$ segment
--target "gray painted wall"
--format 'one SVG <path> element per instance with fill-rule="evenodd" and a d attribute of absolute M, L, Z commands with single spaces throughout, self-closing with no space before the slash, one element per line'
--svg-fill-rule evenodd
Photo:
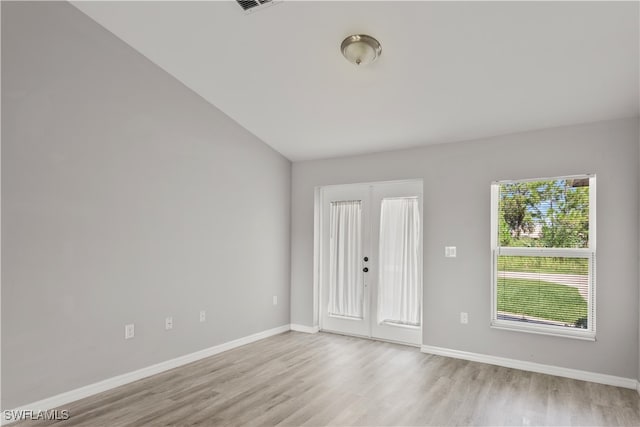
<path fill-rule="evenodd" d="M 431 146 L 424 148 L 318 161 L 293 163 L 292 218 L 292 323 L 312 325 L 314 186 L 414 178 L 424 178 L 424 344 L 632 378 L 638 375 L 638 230 L 638 150 L 638 119 L 628 119 L 504 136 L 484 140 Z M 490 184 L 493 180 L 555 176 L 581 173 L 597 173 L 597 309 L 598 323 L 597 342 L 591 342 L 493 329 L 489 328 L 490 310 Z M 444 245 L 457 246 L 458 258 L 445 259 Z M 469 313 L 469 325 L 458 323 L 461 310 Z"/>
<path fill-rule="evenodd" d="M 290 246 L 290 162 L 70 5 L 63 3 L 2 2 L 2 409 L 8 409 L 211 346 L 289 323 Z M 135 322 L 136 338 L 124 341 L 124 324 Z M 164 331 L 164 317 L 173 315 L 174 330 Z M 207 309 L 207 322 L 199 323 L 199 310 Z M 279 305 L 272 305 L 272 295 L 279 296 Z"/>

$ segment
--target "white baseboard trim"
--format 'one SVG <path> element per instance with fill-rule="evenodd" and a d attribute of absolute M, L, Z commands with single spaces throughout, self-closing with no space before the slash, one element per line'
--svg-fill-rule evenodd
<path fill-rule="evenodd" d="M 218 345 L 156 364 L 134 371 L 88 385 L 7 411 L 3 411 L 0 420 L 0 425 L 6 425 L 18 420 L 7 420 L 7 413 L 18 414 L 22 411 L 44 411 L 56 408 L 69 403 L 154 375 L 177 367 L 209 357 L 234 348 L 289 331 L 292 327 L 287 324 L 282 326 L 260 332 Z"/>
<path fill-rule="evenodd" d="M 426 353 L 478 362 L 539 373 L 580 380 L 609 385 L 626 388 L 640 390 L 637 379 L 628 378 L 573 369 L 560 367 L 513 359 L 462 351 L 426 345 L 421 345 L 421 352 Z"/>
<path fill-rule="evenodd" d="M 295 324 L 291 324 L 290 327 L 292 331 L 294 331 L 313 334 L 319 332 L 319 327 L 317 326 L 310 326 Z"/>

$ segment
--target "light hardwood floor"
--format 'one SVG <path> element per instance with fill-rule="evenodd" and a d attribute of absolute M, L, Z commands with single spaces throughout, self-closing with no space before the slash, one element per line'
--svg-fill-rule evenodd
<path fill-rule="evenodd" d="M 251 344 L 66 405 L 71 417 L 55 426 L 157 426 L 180 425 L 314 426 L 451 425 L 565 425 L 640 426 L 640 399 L 636 391 L 420 353 L 417 348 L 323 333 L 312 334 L 289 332 Z M 46 422 L 24 422 L 14 426 L 51 425 Z"/>

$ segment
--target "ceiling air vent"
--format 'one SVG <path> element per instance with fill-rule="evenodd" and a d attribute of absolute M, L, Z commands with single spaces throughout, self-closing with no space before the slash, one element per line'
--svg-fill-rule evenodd
<path fill-rule="evenodd" d="M 252 12 L 256 10 L 262 9 L 264 5 L 264 7 L 268 6 L 273 3 L 277 3 L 279 1 L 271 0 L 236 0 L 237 2 L 242 8 L 246 12 Z"/>

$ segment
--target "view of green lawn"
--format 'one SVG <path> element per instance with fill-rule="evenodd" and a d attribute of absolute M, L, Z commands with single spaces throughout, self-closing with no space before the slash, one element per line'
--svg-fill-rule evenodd
<path fill-rule="evenodd" d="M 497 286 L 497 301 L 498 311 L 541 318 L 575 325 L 578 320 L 587 316 L 587 303 L 575 287 L 535 280 L 508 278 L 499 278 Z"/>
<path fill-rule="evenodd" d="M 500 184 L 497 222 L 498 238 L 497 244 L 501 248 L 515 248 L 507 255 L 497 255 L 497 311 L 501 312 L 507 320 L 517 320 L 524 316 L 537 320 L 558 322 L 573 327 L 586 328 L 588 324 L 588 298 L 590 294 L 590 280 L 591 270 L 590 259 L 576 256 L 577 252 L 589 254 L 590 210 L 590 191 L 591 179 L 587 177 L 575 178 L 563 178 L 535 181 L 508 182 Z M 516 248 L 537 249 L 539 254 L 546 255 L 550 252 L 558 255 L 557 249 L 565 250 L 568 256 L 519 256 Z"/>
<path fill-rule="evenodd" d="M 588 264 L 589 260 L 586 258 L 550 257 L 518 256 L 498 256 L 498 271 L 526 272 L 545 273 L 569 274 L 588 275 Z"/>

